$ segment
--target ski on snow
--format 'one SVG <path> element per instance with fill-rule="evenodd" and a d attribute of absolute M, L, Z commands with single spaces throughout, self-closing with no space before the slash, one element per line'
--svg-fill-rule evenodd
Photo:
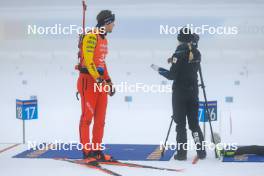
<path fill-rule="evenodd" d="M 94 169 L 109 175 L 116 176 L 122 176 L 122 175 L 106 168 L 102 167 L 98 162 L 94 161 L 90 162 L 86 162 L 82 160 L 78 160 L 63 158 L 56 158 L 55 160 L 65 161 L 68 162 L 78 164 L 84 166 L 88 168 Z"/>
<path fill-rule="evenodd" d="M 108 165 L 112 165 L 121 166 L 127 167 L 142 168 L 153 169 L 157 170 L 172 171 L 177 172 L 181 172 L 184 170 L 182 169 L 175 169 L 169 168 L 159 167 L 147 165 L 138 164 L 125 162 L 115 161 L 107 162 L 103 161 L 105 162 L 97 162 L 100 164 L 104 165 L 104 164 Z"/>
<path fill-rule="evenodd" d="M 168 171 L 178 172 L 182 172 L 184 170 L 182 169 L 176 169 L 160 167 L 153 166 L 147 165 L 138 164 L 125 162 L 115 161 L 97 161 L 87 162 L 84 160 L 78 160 L 63 158 L 57 158 L 56 160 L 66 161 L 69 162 L 85 166 L 89 168 L 95 169 L 99 171 L 103 172 L 109 175 L 116 176 L 121 176 L 121 174 L 114 172 L 101 166 L 102 165 L 109 165 L 120 166 L 138 168 L 143 168 L 159 170 Z"/>

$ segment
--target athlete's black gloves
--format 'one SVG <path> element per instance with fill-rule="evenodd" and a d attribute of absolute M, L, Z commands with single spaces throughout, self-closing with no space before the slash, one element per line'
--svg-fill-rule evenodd
<path fill-rule="evenodd" d="M 109 78 L 107 81 L 106 79 L 106 83 L 110 88 L 110 89 L 108 93 L 111 97 L 112 96 L 115 94 L 115 89 L 113 85 L 111 80 Z"/>

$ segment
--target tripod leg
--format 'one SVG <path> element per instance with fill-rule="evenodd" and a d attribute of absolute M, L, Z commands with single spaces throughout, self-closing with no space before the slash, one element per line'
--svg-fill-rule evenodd
<path fill-rule="evenodd" d="M 164 145 L 165 145 L 162 150 L 161 154 L 162 158 L 164 156 L 164 152 L 166 148 L 166 146 L 170 132 L 173 121 L 173 119 L 172 117 L 170 124 L 167 134 Z"/>
<path fill-rule="evenodd" d="M 205 90 L 205 86 L 204 83 L 201 69 L 201 65 L 199 63 L 199 73 L 200 77 L 201 85 L 203 92 L 205 104 L 206 117 L 207 116 L 210 128 L 210 130 L 212 138 L 213 143 L 216 145 L 215 139 L 214 136 L 213 129 L 212 127 L 210 114 L 208 108 L 208 103 Z M 217 150 L 215 146 L 215 157 L 218 158 Z"/>

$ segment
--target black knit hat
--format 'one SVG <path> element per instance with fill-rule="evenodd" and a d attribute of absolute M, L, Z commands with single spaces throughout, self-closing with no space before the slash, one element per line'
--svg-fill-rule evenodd
<path fill-rule="evenodd" d="M 97 26 L 101 26 L 109 24 L 115 21 L 115 15 L 109 10 L 103 10 L 98 14 L 96 20 L 97 18 L 97 24 L 98 22 Z"/>
<path fill-rule="evenodd" d="M 191 42 L 193 38 L 193 36 L 190 29 L 186 27 L 182 27 L 184 28 L 180 29 L 179 33 L 177 37 L 178 41 L 185 43 Z"/>
<path fill-rule="evenodd" d="M 198 47 L 198 43 L 200 38 L 198 34 L 194 33 L 192 35 L 193 39 L 192 40 L 192 44 L 197 48 Z"/>

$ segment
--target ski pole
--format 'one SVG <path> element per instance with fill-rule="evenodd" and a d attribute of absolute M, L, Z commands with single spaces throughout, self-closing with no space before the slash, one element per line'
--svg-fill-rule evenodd
<path fill-rule="evenodd" d="M 78 46 L 79 50 L 77 55 L 78 57 L 77 56 L 78 60 L 77 65 L 75 67 L 76 70 L 79 70 L 79 65 L 81 61 L 82 53 L 83 55 L 82 50 L 82 41 L 84 37 L 85 33 L 85 18 L 86 10 L 87 6 L 86 5 L 85 0 L 82 0 L 83 13 L 82 16 L 82 32 L 83 33 L 79 34 L 79 39 Z"/>
<path fill-rule="evenodd" d="M 82 20 L 83 28 L 83 34 L 85 34 L 85 13 L 87 8 L 87 4 L 86 6 L 85 0 L 82 1 L 83 11 L 83 22 Z"/>
<path fill-rule="evenodd" d="M 162 150 L 161 154 L 162 158 L 164 156 L 164 152 L 166 148 L 166 146 L 170 132 L 173 121 L 173 119 L 172 117 L 170 124 L 167 134 L 164 145 L 165 145 Z"/>
<path fill-rule="evenodd" d="M 205 102 L 205 106 L 206 116 L 207 116 L 210 128 L 210 130 L 212 138 L 213 143 L 216 145 L 215 139 L 214 137 L 213 130 L 211 122 L 211 118 L 208 108 L 208 103 L 206 94 L 205 89 L 205 87 L 202 74 L 201 65 L 200 63 L 199 66 L 199 73 L 201 81 L 201 85 L 203 92 Z M 218 158 L 217 150 L 215 146 L 215 157 Z"/>

